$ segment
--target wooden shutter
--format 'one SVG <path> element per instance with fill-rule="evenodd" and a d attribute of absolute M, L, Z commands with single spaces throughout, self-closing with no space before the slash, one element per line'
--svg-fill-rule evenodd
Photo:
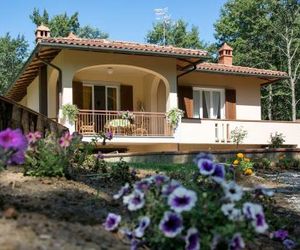
<path fill-rule="evenodd" d="M 121 110 L 126 111 L 126 110 L 133 111 L 133 87 L 129 85 L 121 85 L 120 88 L 120 92 L 121 106 Z"/>
<path fill-rule="evenodd" d="M 234 89 L 226 89 L 225 92 L 225 109 L 226 119 L 235 120 L 236 118 L 236 90 Z"/>
<path fill-rule="evenodd" d="M 178 86 L 178 100 L 179 108 L 183 110 L 184 112 L 184 117 L 187 118 L 193 118 L 193 88 L 189 86 Z"/>
<path fill-rule="evenodd" d="M 48 110 L 48 91 L 47 72 L 47 67 L 48 66 L 44 65 L 40 67 L 39 76 L 39 112 L 44 115 L 47 116 Z"/>
<path fill-rule="evenodd" d="M 82 109 L 83 105 L 82 106 L 83 100 L 83 87 L 82 82 L 79 82 L 73 81 L 72 85 L 73 95 L 73 104 L 74 104 L 80 109 Z"/>

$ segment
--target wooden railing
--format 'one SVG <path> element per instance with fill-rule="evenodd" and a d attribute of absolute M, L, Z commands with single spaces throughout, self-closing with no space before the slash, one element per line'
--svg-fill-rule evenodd
<path fill-rule="evenodd" d="M 131 119 L 122 117 L 122 111 L 113 111 L 91 110 L 80 110 L 76 124 L 76 131 L 84 135 L 90 135 L 97 134 L 101 132 L 111 132 L 115 135 L 120 136 L 173 136 L 173 130 L 169 123 L 167 122 L 166 118 L 165 113 L 143 112 L 130 112 L 131 115 L 133 115 Z"/>
<path fill-rule="evenodd" d="M 44 135 L 49 132 L 60 134 L 64 131 L 68 130 L 68 128 L 37 112 L 15 102 L 5 97 L 0 96 L 0 130 L 8 128 L 20 128 L 24 133 L 28 133 L 30 131 L 40 131 Z"/>

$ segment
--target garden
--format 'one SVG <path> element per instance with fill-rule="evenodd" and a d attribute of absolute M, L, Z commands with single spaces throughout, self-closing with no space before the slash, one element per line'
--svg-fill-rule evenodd
<path fill-rule="evenodd" d="M 0 132 L 0 152 L 1 156 L 0 191 L 0 249 L 191 249 L 299 249 L 300 221 L 300 211 L 299 194 L 300 184 L 299 177 L 300 161 L 290 158 L 283 153 L 276 159 L 259 158 L 254 159 L 241 152 L 223 162 L 218 162 L 213 155 L 200 152 L 190 164 L 154 163 L 129 163 L 122 160 L 115 162 L 107 162 L 104 155 L 96 150 L 96 144 L 111 140 L 112 134 L 103 134 L 90 143 L 83 142 L 80 134 L 66 132 L 59 136 L 48 134 L 44 138 L 40 132 L 32 132 L 25 135 L 18 129 L 7 129 Z"/>

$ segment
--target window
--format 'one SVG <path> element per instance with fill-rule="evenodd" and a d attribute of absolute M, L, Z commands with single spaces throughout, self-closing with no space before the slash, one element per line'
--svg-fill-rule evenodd
<path fill-rule="evenodd" d="M 119 87 L 117 86 L 111 86 L 91 85 L 87 84 L 83 85 L 83 109 L 96 110 L 118 110 L 119 108 Z"/>
<path fill-rule="evenodd" d="M 198 88 L 193 88 L 193 100 L 194 114 L 194 118 L 202 118 L 219 119 L 223 119 L 224 117 L 224 89 L 218 89 Z"/>

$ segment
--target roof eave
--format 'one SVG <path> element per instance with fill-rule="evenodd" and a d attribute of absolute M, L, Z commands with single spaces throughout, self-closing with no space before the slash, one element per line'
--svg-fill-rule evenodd
<path fill-rule="evenodd" d="M 268 79 L 272 78 L 273 79 L 284 80 L 289 78 L 286 74 L 286 76 L 275 75 L 263 74 L 247 73 L 237 72 L 232 72 L 216 70 L 196 69 L 198 70 L 195 70 L 199 72 L 210 73 L 218 74 L 233 75 L 249 77 L 258 77 Z"/>
<path fill-rule="evenodd" d="M 45 46 L 60 49 L 68 49 L 68 48 L 80 50 L 95 51 L 108 52 L 112 53 L 117 52 L 125 54 L 132 54 L 141 55 L 156 56 L 174 58 L 201 58 L 205 60 L 209 59 L 210 57 L 206 55 L 186 55 L 175 53 L 153 52 L 155 51 L 143 51 L 126 49 L 114 48 L 106 48 L 93 46 L 81 45 L 68 44 L 54 43 L 44 42 L 42 41 L 38 44 L 41 46 Z"/>

